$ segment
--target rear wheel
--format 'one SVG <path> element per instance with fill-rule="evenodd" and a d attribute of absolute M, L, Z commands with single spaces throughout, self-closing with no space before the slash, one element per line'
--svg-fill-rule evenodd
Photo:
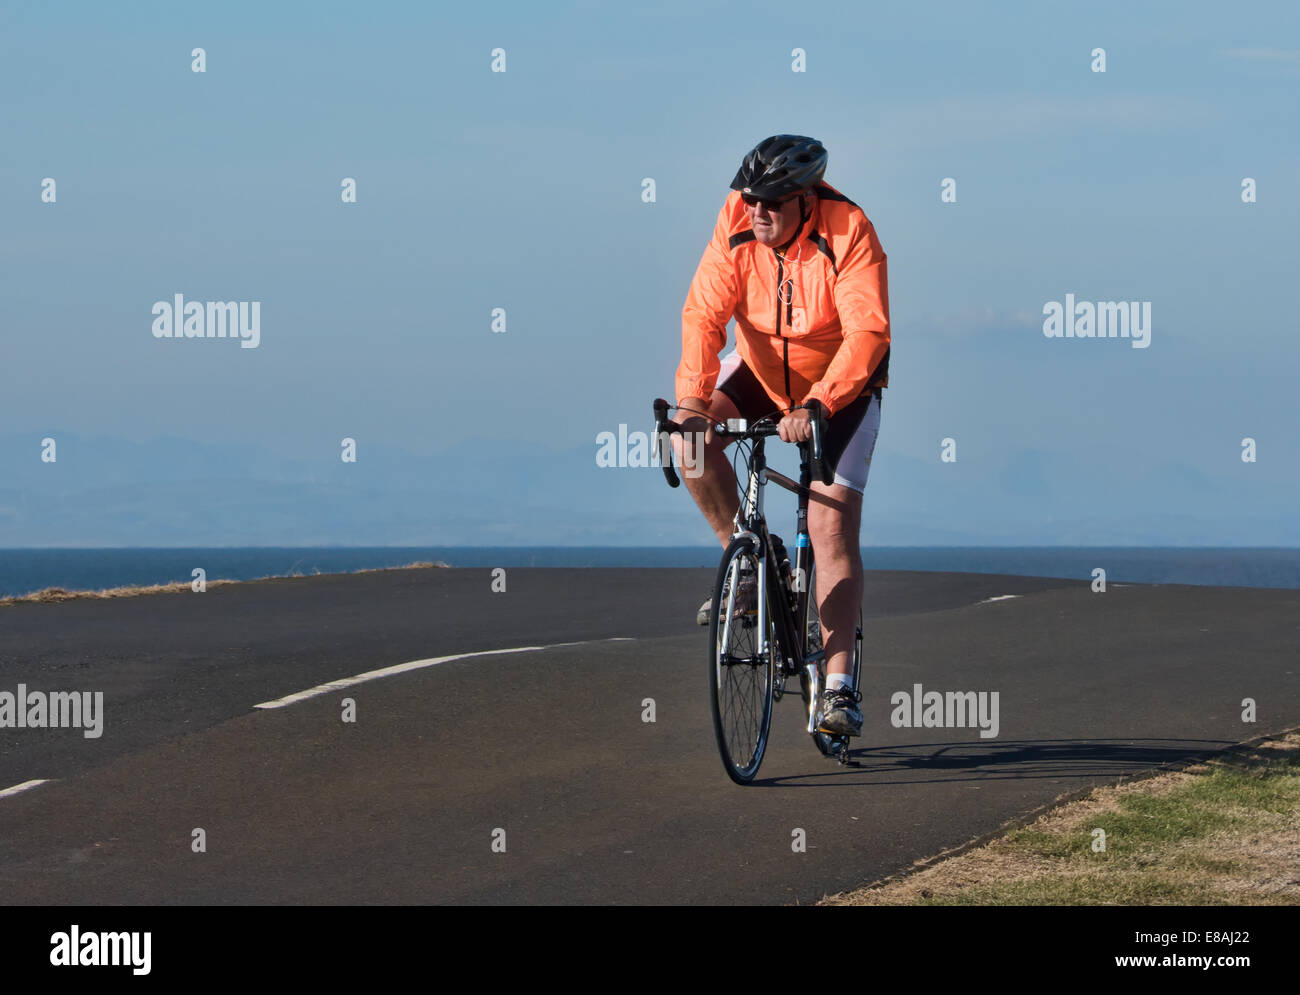
<path fill-rule="evenodd" d="M 773 627 L 769 619 L 767 639 L 762 639 L 758 627 L 757 596 L 758 571 L 764 568 L 751 539 L 735 538 L 724 553 L 715 582 L 710 621 L 710 685 L 715 732 L 722 761 L 729 777 L 738 784 L 750 784 L 759 769 L 767 744 L 772 714 L 774 678 L 773 655 Z"/>
<path fill-rule="evenodd" d="M 815 561 L 809 573 L 808 588 L 808 611 L 805 632 L 805 653 L 810 654 L 820 651 L 824 648 L 821 631 L 816 582 L 816 566 Z M 812 737 L 819 751 L 826 756 L 839 756 L 848 749 L 849 737 L 840 735 L 814 731 Z M 853 688 L 859 690 L 862 655 L 862 618 L 860 609 L 854 642 L 852 670 Z M 812 695 L 806 673 L 801 672 L 801 689 L 804 702 L 809 711 L 810 718 L 818 718 L 814 713 L 820 709 L 821 701 Z M 818 690 L 825 691 L 827 676 L 826 660 L 824 656 L 817 661 L 818 679 Z"/>

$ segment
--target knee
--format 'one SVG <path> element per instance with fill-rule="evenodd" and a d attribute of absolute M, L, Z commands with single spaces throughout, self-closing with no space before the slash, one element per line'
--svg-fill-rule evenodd
<path fill-rule="evenodd" d="M 688 484 L 705 477 L 709 472 L 710 463 L 717 459 L 717 454 L 722 452 L 724 447 L 718 444 L 719 440 L 715 439 L 705 444 L 702 433 L 692 434 L 685 438 L 674 433 L 672 440 L 676 465 Z"/>
<path fill-rule="evenodd" d="M 824 533 L 820 536 L 810 530 L 813 546 L 819 563 L 833 562 L 851 566 L 859 555 L 856 545 L 856 537 L 840 532 Z"/>
<path fill-rule="evenodd" d="M 702 440 L 697 433 L 690 433 L 684 436 L 680 434 L 672 434 L 671 441 L 674 455 L 679 466 L 692 465 L 698 459 L 706 459 L 710 453 L 712 446 L 702 444 Z"/>
<path fill-rule="evenodd" d="M 861 494 L 841 484 L 823 488 L 814 482 L 813 488 L 814 492 L 808 506 L 808 528 L 819 557 L 830 555 L 856 553 L 858 545 L 861 519 Z"/>
<path fill-rule="evenodd" d="M 860 555 L 858 551 L 859 533 L 856 522 L 850 521 L 845 516 L 836 514 L 815 516 L 809 510 L 809 532 L 818 561 L 836 560 L 851 563 Z"/>

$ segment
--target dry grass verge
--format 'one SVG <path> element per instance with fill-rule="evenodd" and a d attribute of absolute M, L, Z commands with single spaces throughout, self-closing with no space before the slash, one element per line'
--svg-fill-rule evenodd
<path fill-rule="evenodd" d="M 1300 905 L 1300 730 L 1240 747 L 1214 759 L 1174 772 L 1094 790 L 1088 796 L 1045 813 L 1032 824 L 1008 832 L 987 844 L 855 891 L 822 899 L 827 905 Z"/>

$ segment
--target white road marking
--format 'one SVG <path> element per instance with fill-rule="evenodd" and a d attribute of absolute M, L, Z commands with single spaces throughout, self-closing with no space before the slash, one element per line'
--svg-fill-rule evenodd
<path fill-rule="evenodd" d="M 1021 597 L 1020 595 L 1010 594 L 1008 595 L 996 596 L 985 599 L 977 604 L 993 602 Z"/>
<path fill-rule="evenodd" d="M 49 782 L 50 779 L 33 779 L 2 790 L 0 790 L 0 798 L 12 796 L 40 785 Z"/>
<path fill-rule="evenodd" d="M 425 668 L 452 661 L 476 657 L 521 653 L 568 646 L 574 646 L 607 641 L 632 641 L 632 637 L 613 637 L 608 639 L 582 641 L 471 652 L 418 660 L 391 666 L 330 682 L 271 701 L 253 705 L 259 709 L 270 709 L 281 708 L 314 697 L 330 693 L 376 679 Z"/>

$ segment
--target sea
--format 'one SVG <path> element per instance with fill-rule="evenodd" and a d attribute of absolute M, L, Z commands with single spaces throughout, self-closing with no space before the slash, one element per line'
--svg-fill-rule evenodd
<path fill-rule="evenodd" d="M 584 567 L 715 567 L 720 556 L 719 547 L 436 547 L 425 547 L 0 549 L 0 597 L 19 596 L 53 587 L 74 591 L 191 581 L 194 569 L 202 567 L 208 580 L 339 573 L 428 561 L 464 568 L 513 567 L 567 568 Z M 1108 582 L 1278 588 L 1300 588 L 1300 548 L 1036 547 L 872 547 L 861 550 L 866 570 L 958 572 L 1091 579 L 1095 568 L 1104 568 Z"/>

